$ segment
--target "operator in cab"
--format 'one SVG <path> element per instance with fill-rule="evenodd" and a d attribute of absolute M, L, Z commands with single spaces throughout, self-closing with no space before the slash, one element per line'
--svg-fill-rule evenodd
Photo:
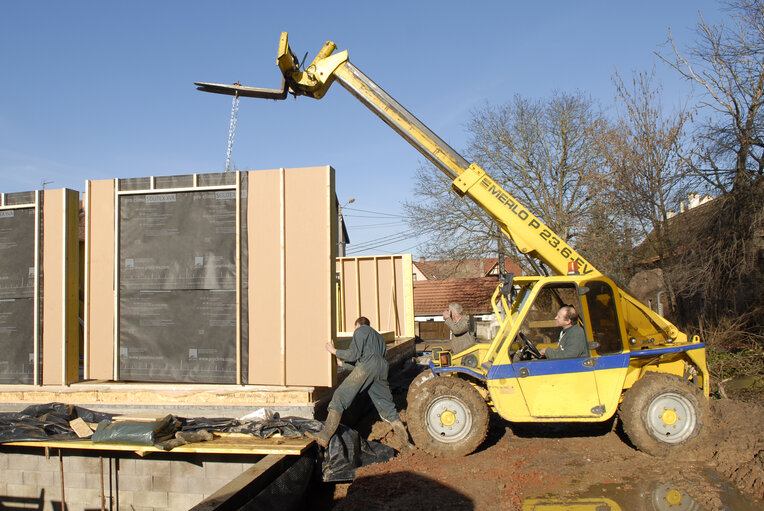
<path fill-rule="evenodd" d="M 581 326 L 577 324 L 578 316 L 576 309 L 571 305 L 565 305 L 559 309 L 555 318 L 556 325 L 562 328 L 557 348 L 544 348 L 540 350 L 541 355 L 549 359 L 585 358 L 590 356 L 588 344 L 584 331 Z"/>

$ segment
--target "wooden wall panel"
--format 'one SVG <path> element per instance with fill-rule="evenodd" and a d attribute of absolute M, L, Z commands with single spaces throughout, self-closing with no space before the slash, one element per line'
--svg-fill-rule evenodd
<path fill-rule="evenodd" d="M 354 322 L 360 314 L 360 304 L 357 298 L 358 294 L 357 289 L 358 280 L 357 275 L 357 258 L 344 258 L 338 260 L 338 271 L 341 277 L 340 286 L 340 298 L 338 302 L 342 308 L 337 314 L 341 321 L 337 329 L 342 332 L 352 332 Z"/>
<path fill-rule="evenodd" d="M 285 170 L 286 224 L 286 275 L 285 284 L 287 313 L 286 340 L 286 385 L 331 386 L 334 378 L 335 366 L 330 355 L 325 349 L 325 344 L 335 337 L 334 309 L 335 299 L 334 281 L 337 227 L 333 171 L 329 166 Z"/>
<path fill-rule="evenodd" d="M 249 382 L 270 385 L 282 385 L 285 380 L 284 360 L 285 350 L 283 339 L 284 318 L 282 288 L 283 253 L 282 249 L 283 215 L 282 182 L 284 171 L 278 169 L 249 172 L 247 205 L 249 286 L 248 291 L 249 325 L 248 368 Z"/>
<path fill-rule="evenodd" d="M 360 258 L 358 264 L 359 273 L 358 277 L 360 285 L 360 316 L 364 316 L 369 319 L 372 327 L 378 330 L 381 329 L 379 314 L 379 298 L 378 287 L 379 285 L 376 258 Z"/>
<path fill-rule="evenodd" d="M 352 332 L 354 328 L 353 322 L 360 314 L 368 317 L 373 327 L 381 331 L 394 331 L 396 336 L 407 337 L 414 337 L 412 261 L 410 254 L 386 256 L 369 256 L 338 258 L 336 262 L 336 271 L 341 275 L 340 296 L 337 302 L 342 308 L 338 313 L 338 330 L 344 332 Z"/>
<path fill-rule="evenodd" d="M 76 191 L 62 189 L 58 190 L 45 190 L 43 198 L 43 288 L 42 385 L 61 385 L 77 381 L 79 368 L 78 275 L 78 217 L 79 195 Z"/>
<path fill-rule="evenodd" d="M 85 198 L 86 218 L 86 254 L 87 260 L 86 277 L 87 287 L 86 292 L 85 377 L 92 379 L 112 380 L 114 371 L 114 340 L 115 334 L 114 299 L 115 235 L 115 180 L 87 181 Z"/>
<path fill-rule="evenodd" d="M 413 291 L 413 266 L 411 254 L 406 254 L 396 261 L 396 275 L 402 285 L 396 287 L 398 293 L 397 298 L 397 304 L 401 320 L 402 328 L 402 336 L 411 337 L 415 336 L 414 306 Z"/>
<path fill-rule="evenodd" d="M 336 377 L 335 364 L 323 345 L 335 336 L 335 289 L 336 205 L 333 170 L 327 166 L 301 169 L 277 169 L 248 172 L 247 199 L 248 253 L 248 385 L 331 386 Z M 91 379 L 114 379 L 114 332 L 117 327 L 114 311 L 115 205 L 115 181 L 93 181 L 88 183 L 88 274 L 87 333 L 88 372 Z"/>
<path fill-rule="evenodd" d="M 398 336 L 402 330 L 399 319 L 399 311 L 397 307 L 397 289 L 401 286 L 396 270 L 396 260 L 391 258 L 384 258 L 377 261 L 378 286 L 377 299 L 379 306 L 379 316 L 380 330 L 384 324 L 386 330 L 394 331 Z"/>

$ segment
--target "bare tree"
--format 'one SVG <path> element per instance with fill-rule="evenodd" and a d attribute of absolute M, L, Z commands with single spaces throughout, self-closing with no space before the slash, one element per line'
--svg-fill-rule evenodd
<path fill-rule="evenodd" d="M 487 105 L 474 112 L 467 128 L 472 138 L 466 155 L 485 169 L 489 175 L 539 217 L 567 242 L 573 243 L 589 221 L 590 187 L 602 164 L 601 145 L 598 140 L 605 121 L 591 99 L 581 93 L 569 94 L 556 91 L 550 99 L 533 101 L 516 96 L 510 103 L 500 106 Z M 426 168 L 417 173 L 416 202 L 406 204 L 414 229 L 432 234 L 428 254 L 457 259 L 494 250 L 498 243 L 496 226 L 490 218 L 468 200 L 458 198 L 449 192 L 450 182 L 435 171 L 428 172 Z"/>
<path fill-rule="evenodd" d="M 625 283 L 631 275 L 631 263 L 633 259 L 632 245 L 634 237 L 634 233 L 629 221 L 617 213 L 608 199 L 607 195 L 603 193 L 594 196 L 593 202 L 589 214 L 589 221 L 584 232 L 579 236 L 576 248 L 604 274 L 621 284 Z"/>
<path fill-rule="evenodd" d="M 497 235 L 495 223 L 486 213 L 468 198 L 459 197 L 451 191 L 451 181 L 438 169 L 429 162 L 421 165 L 417 170 L 415 176 L 416 186 L 414 192 L 416 200 L 403 204 L 410 228 L 426 239 L 425 243 L 419 248 L 423 256 L 434 259 L 455 260 L 483 257 L 495 252 L 497 245 Z"/>
<path fill-rule="evenodd" d="M 686 276 L 682 291 L 696 316 L 699 308 L 706 316 L 706 320 L 717 321 L 727 316 L 750 317 L 746 325 L 750 332 L 761 332 L 764 324 L 764 305 L 761 291 L 764 281 L 761 234 L 764 230 L 764 141 L 764 124 L 761 108 L 764 103 L 764 0 L 737 0 L 726 4 L 730 15 L 728 25 L 710 25 L 701 17 L 697 27 L 697 39 L 694 46 L 680 50 L 670 33 L 672 55 L 658 55 L 684 77 L 699 87 L 702 93 L 695 140 L 697 144 L 687 159 L 689 166 L 702 183 L 722 192 L 713 209 L 694 230 L 694 236 L 682 248 L 682 263 Z"/>
<path fill-rule="evenodd" d="M 662 86 L 655 81 L 655 71 L 648 72 L 635 72 L 630 84 L 625 83 L 621 76 L 616 74 L 613 79 L 616 90 L 617 121 L 605 141 L 607 145 L 606 157 L 610 172 L 607 183 L 603 185 L 605 201 L 609 202 L 609 214 L 622 218 L 640 242 L 640 249 L 633 254 L 636 259 L 654 259 L 662 272 L 672 311 L 676 310 L 676 291 L 669 265 L 678 245 L 677 235 L 668 228 L 669 211 L 677 211 L 686 194 L 688 170 L 681 152 L 685 128 L 691 118 L 689 111 L 681 105 L 669 113 L 664 113 L 662 102 Z"/>
<path fill-rule="evenodd" d="M 691 167 L 707 184 L 724 193 L 748 184 L 764 174 L 764 142 L 762 138 L 763 120 L 761 110 L 764 99 L 764 3 L 760 0 L 740 0 L 727 4 L 731 14 L 730 25 L 710 25 L 701 17 L 697 27 L 697 42 L 683 53 L 679 50 L 671 32 L 668 37 L 674 54 L 658 56 L 681 74 L 686 79 L 699 86 L 703 94 L 700 106 L 703 110 L 703 120 L 699 121 L 696 135 L 697 147 L 688 159 Z"/>

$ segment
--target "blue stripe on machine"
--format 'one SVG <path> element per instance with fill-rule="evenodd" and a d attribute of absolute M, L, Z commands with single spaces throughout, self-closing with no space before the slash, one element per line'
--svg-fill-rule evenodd
<path fill-rule="evenodd" d="M 627 353 L 619 353 L 617 354 L 600 356 L 596 358 L 597 364 L 595 367 L 596 370 L 619 369 L 627 367 L 629 364 L 629 357 Z"/>
<path fill-rule="evenodd" d="M 473 370 L 462 367 L 435 367 L 430 361 L 430 366 L 434 373 L 447 373 L 456 372 L 468 374 L 477 378 L 484 381 L 487 377 Z"/>
<path fill-rule="evenodd" d="M 703 349 L 707 346 L 703 343 L 699 343 L 697 344 L 693 344 L 689 346 L 679 346 L 667 348 L 638 350 L 630 352 L 630 357 L 644 357 L 664 354 L 675 353 L 698 349 Z"/>
<path fill-rule="evenodd" d="M 530 372 L 529 376 L 537 376 L 586 372 L 597 370 L 618 369 L 627 367 L 629 362 L 629 357 L 628 353 L 620 354 L 594 357 L 597 363 L 592 367 L 587 367 L 583 365 L 584 359 L 541 360 L 526 362 L 519 362 L 512 364 L 493 365 L 487 376 L 488 379 L 512 378 L 516 377 L 516 372 L 525 367 Z"/>

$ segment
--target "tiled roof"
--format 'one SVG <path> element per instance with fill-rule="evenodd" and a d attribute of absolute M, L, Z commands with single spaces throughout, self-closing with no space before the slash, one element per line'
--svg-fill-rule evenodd
<path fill-rule="evenodd" d="M 713 231 L 711 227 L 723 204 L 723 200 L 712 200 L 669 218 L 663 226 L 664 234 L 674 248 L 674 252 L 670 254 L 664 254 L 664 257 L 675 256 L 685 251 L 688 245 L 692 245 L 698 238 L 708 238 Z M 638 263 L 653 263 L 659 259 L 653 243 L 656 232 L 652 231 L 634 250 Z"/>
<path fill-rule="evenodd" d="M 491 277 L 419 281 L 415 281 L 413 285 L 414 305 L 414 312 L 415 316 L 430 315 L 438 315 L 448 308 L 448 304 L 454 302 L 460 303 L 468 314 L 492 313 L 491 297 L 498 283 L 498 277 L 490 276 Z"/>
<path fill-rule="evenodd" d="M 437 280 L 459 278 L 474 278 L 487 276 L 498 263 L 498 258 L 485 258 L 481 259 L 448 260 L 414 261 L 413 263 L 425 276 L 429 280 Z M 521 276 L 522 272 L 517 264 L 505 258 L 505 270 Z"/>

